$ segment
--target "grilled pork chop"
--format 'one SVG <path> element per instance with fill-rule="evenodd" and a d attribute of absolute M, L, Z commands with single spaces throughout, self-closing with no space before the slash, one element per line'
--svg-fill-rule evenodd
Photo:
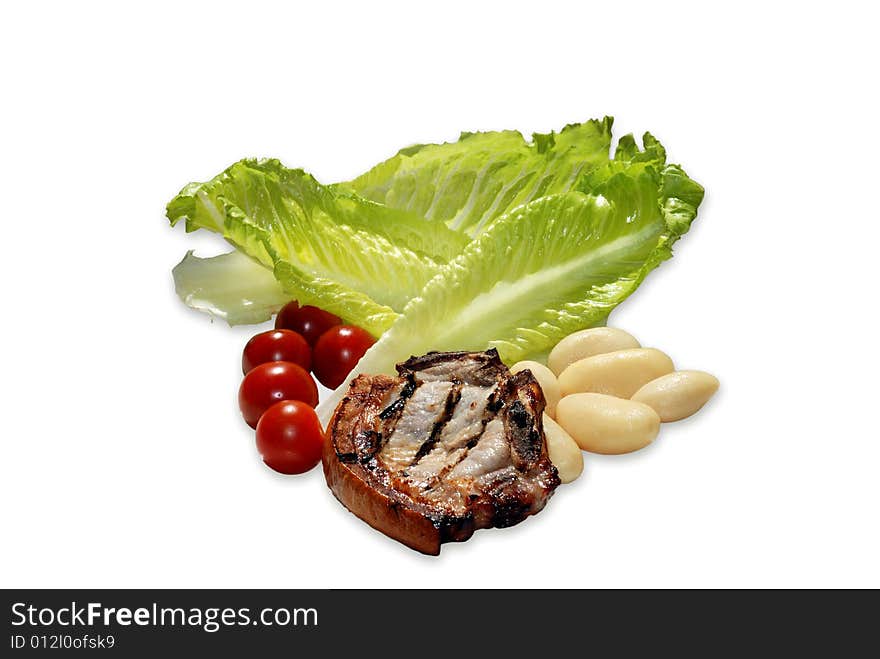
<path fill-rule="evenodd" d="M 322 464 L 329 488 L 347 508 L 376 529 L 418 551 L 437 555 L 442 542 L 468 540 L 476 529 L 511 526 L 542 509 L 560 481 L 547 455 L 541 418 L 545 403 L 541 388 L 528 370 L 512 375 L 493 349 L 487 352 L 428 353 L 397 365 L 399 377 L 359 375 L 351 384 L 328 426 Z"/>

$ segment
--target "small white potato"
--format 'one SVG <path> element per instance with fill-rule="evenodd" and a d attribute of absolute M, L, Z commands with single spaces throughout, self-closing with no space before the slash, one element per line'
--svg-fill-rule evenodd
<path fill-rule="evenodd" d="M 558 382 L 556 376 L 547 366 L 534 361 L 520 361 L 513 365 L 510 369 L 512 373 L 516 373 L 528 369 L 538 382 L 542 389 L 546 403 L 545 411 L 551 418 L 555 418 L 556 407 L 561 396 Z"/>
<path fill-rule="evenodd" d="M 662 422 L 670 422 L 680 420 L 690 416 L 703 407 L 719 388 L 719 382 L 716 377 L 706 372 L 694 370 L 682 370 L 668 374 L 651 381 L 644 385 L 632 396 L 632 400 L 646 404 L 656 411 Z"/>
<path fill-rule="evenodd" d="M 653 348 L 635 348 L 596 355 L 573 363 L 560 374 L 558 380 L 562 397 L 574 393 L 600 393 L 629 399 L 645 384 L 674 370 L 673 362 L 664 352 Z"/>
<path fill-rule="evenodd" d="M 623 454 L 643 448 L 652 442 L 657 436 L 660 426 L 660 418 L 652 408 L 642 403 L 597 393 L 576 393 L 562 398 L 557 408 L 557 422 L 575 441 L 581 449 L 595 453 L 606 454 Z"/>
<path fill-rule="evenodd" d="M 597 327 L 572 333 L 558 342 L 548 355 L 548 367 L 558 376 L 571 364 L 582 359 L 596 355 L 626 349 L 641 347 L 639 342 L 630 334 L 620 329 L 609 327 Z"/>
<path fill-rule="evenodd" d="M 556 468 L 561 482 L 568 483 L 577 479 L 582 473 L 584 466 L 583 456 L 579 447 L 572 437 L 551 418 L 544 413 L 543 418 L 543 424 L 549 457 Z"/>

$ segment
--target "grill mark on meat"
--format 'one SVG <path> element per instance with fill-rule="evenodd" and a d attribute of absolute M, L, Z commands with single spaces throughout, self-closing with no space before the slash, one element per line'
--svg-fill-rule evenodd
<path fill-rule="evenodd" d="M 511 456 L 510 447 L 504 433 L 504 422 L 496 417 L 486 425 L 484 431 L 473 446 L 448 474 L 447 479 L 466 478 L 473 478 L 499 469 L 509 462 Z"/>
<path fill-rule="evenodd" d="M 397 384 L 396 379 L 386 376 L 359 376 L 350 384 L 349 393 L 340 405 L 346 410 L 343 417 L 345 422 L 335 447 L 339 460 L 344 463 L 354 463 L 369 456 L 359 453 L 370 445 L 362 435 L 368 432 L 376 432 L 377 428 L 372 418 L 374 408 Z"/>
<path fill-rule="evenodd" d="M 460 392 L 460 400 L 454 416 L 446 426 L 440 437 L 441 446 L 448 450 L 462 447 L 473 438 L 481 434 L 487 420 L 486 409 L 490 397 L 494 391 L 495 387 L 483 387 L 471 385 L 462 385 Z"/>
<path fill-rule="evenodd" d="M 393 425 L 399 417 L 403 410 L 407 399 L 411 397 L 417 387 L 414 377 L 410 374 L 398 397 L 393 402 L 380 412 L 378 416 L 381 420 L 389 422 L 389 426 L 385 427 L 391 431 L 390 425 Z"/>
<path fill-rule="evenodd" d="M 353 436 L 354 452 L 339 455 L 340 460 L 347 463 L 358 461 L 367 462 L 381 449 L 384 439 L 392 434 L 406 401 L 412 394 L 417 386 L 413 379 L 409 378 L 399 389 L 398 394 L 394 396 L 394 388 L 382 379 L 372 384 L 369 397 L 373 404 L 369 406 L 365 405 L 361 411 L 361 420 L 364 425 L 373 427 L 360 430 Z M 390 396 L 395 399 L 378 413 L 376 408 L 381 406 Z M 350 390 L 355 390 L 355 383 L 351 384 Z"/>
<path fill-rule="evenodd" d="M 444 429 L 452 417 L 461 397 L 462 384 L 454 381 L 446 399 L 443 412 L 439 419 L 435 422 L 429 437 L 419 448 L 410 466 L 414 466 L 426 455 L 433 449 L 440 437 Z"/>
<path fill-rule="evenodd" d="M 367 429 L 359 432 L 355 437 L 354 441 L 357 452 L 357 459 L 362 462 L 372 458 L 382 443 L 382 433 L 376 431 L 371 429 Z"/>
<path fill-rule="evenodd" d="M 493 413 L 497 412 L 503 407 L 504 403 L 501 390 L 498 388 L 496 388 L 491 396 L 487 405 L 488 410 Z"/>
<path fill-rule="evenodd" d="M 453 387 L 453 383 L 439 380 L 424 383 L 416 389 L 408 400 L 393 430 L 379 453 L 379 459 L 389 471 L 398 472 L 409 466 L 413 461 L 425 438 L 430 436 L 432 430 L 445 412 L 447 399 Z"/>
<path fill-rule="evenodd" d="M 464 445 L 464 449 L 456 458 L 453 462 L 447 465 L 442 472 L 438 474 L 438 481 L 442 481 L 456 466 L 467 458 L 469 453 L 479 442 L 485 433 L 487 424 L 495 418 L 504 405 L 504 401 L 503 397 L 506 387 L 496 386 L 492 388 L 482 415 L 480 431 L 470 438 Z"/>
<path fill-rule="evenodd" d="M 454 452 L 453 459 L 445 464 L 441 472 L 438 472 L 436 479 L 437 483 L 442 483 L 450 472 L 459 464 L 467 458 L 470 452 L 479 442 L 485 434 L 487 424 L 493 419 L 485 416 L 481 421 L 481 431 L 469 439 L 459 451 Z"/>

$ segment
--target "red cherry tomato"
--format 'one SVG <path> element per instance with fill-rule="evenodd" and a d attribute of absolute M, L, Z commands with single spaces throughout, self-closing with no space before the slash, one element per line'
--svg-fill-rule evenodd
<path fill-rule="evenodd" d="M 260 364 L 245 375 L 239 390 L 239 406 L 245 420 L 251 427 L 255 429 L 262 414 L 276 402 L 284 400 L 300 400 L 314 407 L 318 401 L 318 392 L 314 381 L 307 371 L 298 365 L 290 362 L 277 361 Z"/>
<path fill-rule="evenodd" d="M 295 401 L 281 401 L 271 406 L 261 417 L 256 427 L 256 445 L 266 465 L 282 474 L 299 474 L 308 471 L 317 465 L 321 458 L 323 439 L 323 434 L 319 420 L 314 410 L 303 402 Z"/>
<path fill-rule="evenodd" d="M 279 329 L 289 329 L 301 334 L 310 345 L 314 346 L 319 337 L 330 328 L 341 324 L 341 318 L 313 306 L 308 306 L 299 307 L 297 303 L 293 302 L 283 308 L 276 317 L 275 327 Z M 297 304 L 296 308 L 289 309 L 293 304 Z"/>
<path fill-rule="evenodd" d="M 242 369 L 245 374 L 260 364 L 273 361 L 286 361 L 296 363 L 308 372 L 311 365 L 311 348 L 302 336 L 290 330 L 281 329 L 263 332 L 256 335 L 249 340 L 244 349 L 242 359 Z"/>
<path fill-rule="evenodd" d="M 275 328 L 278 329 L 288 328 L 287 322 L 290 315 L 297 311 L 300 307 L 297 300 L 292 300 L 279 310 L 275 319 Z"/>
<path fill-rule="evenodd" d="M 375 343 L 375 339 L 363 329 L 353 326 L 337 326 L 328 330 L 318 339 L 313 349 L 313 371 L 318 380 L 326 387 L 333 389 L 340 385 L 370 346 Z"/>

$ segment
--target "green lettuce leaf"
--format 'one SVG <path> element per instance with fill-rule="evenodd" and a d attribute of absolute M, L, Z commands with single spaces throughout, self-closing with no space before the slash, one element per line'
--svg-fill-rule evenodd
<path fill-rule="evenodd" d="M 582 176 L 575 190 L 544 196 L 497 218 L 409 303 L 395 323 L 363 357 L 352 374 L 392 372 L 397 361 L 433 350 L 483 350 L 494 346 L 507 363 L 547 352 L 556 342 L 573 331 L 603 324 L 611 311 L 637 288 L 651 270 L 670 257 L 672 244 L 689 228 L 703 195 L 703 189 L 676 166 L 658 165 L 659 152 L 635 158 L 628 140 L 617 150 L 621 158 L 607 162 L 591 176 Z M 319 411 L 325 424 L 347 386 L 347 382 L 322 403 Z M 647 141 L 646 153 L 654 147 Z"/>
<path fill-rule="evenodd" d="M 461 252 L 468 239 L 440 222 L 430 222 L 410 212 L 379 205 L 345 189 L 322 185 L 302 170 L 286 168 L 276 160 L 241 160 L 207 183 L 190 183 L 168 204 L 167 214 L 172 225 L 184 220 L 188 232 L 203 228 L 220 234 L 247 255 L 272 271 L 289 298 L 296 298 L 303 304 L 315 304 L 378 336 L 391 325 L 398 313 L 447 262 Z"/>
<path fill-rule="evenodd" d="M 241 254 L 198 260 L 190 254 L 174 272 L 178 293 L 187 303 L 234 322 L 259 322 L 289 297 L 324 308 L 380 337 L 351 374 L 392 372 L 396 362 L 427 351 L 496 348 L 507 362 L 544 355 L 559 340 L 575 330 L 600 325 L 658 264 L 670 257 L 673 243 L 690 228 L 704 191 L 676 165 L 667 165 L 665 148 L 647 132 L 640 149 L 632 135 L 622 137 L 611 157 L 611 118 L 568 126 L 558 133 L 536 134 L 529 143 L 514 131 L 466 134 L 455 144 L 410 146 L 351 182 L 326 187 L 301 170 L 290 170 L 273 160 L 242 160 L 208 182 L 189 184 L 167 207 L 171 222 L 185 221 L 187 230 L 206 229 L 222 234 Z M 348 383 L 321 404 L 320 413 L 325 423 Z"/>
<path fill-rule="evenodd" d="M 362 196 L 391 207 L 411 211 L 426 218 L 446 222 L 450 227 L 473 236 L 478 234 L 495 218 L 529 201 L 573 189 L 583 175 L 610 159 L 612 117 L 567 126 L 558 133 L 535 134 L 529 143 L 516 131 L 465 133 L 455 143 L 418 145 L 407 148 L 345 185 Z"/>
<path fill-rule="evenodd" d="M 260 323 L 269 320 L 291 297 L 284 291 L 271 270 L 237 250 L 216 257 L 204 258 L 196 257 L 191 250 L 172 271 L 177 294 L 188 306 L 225 320 L 231 325 Z"/>

